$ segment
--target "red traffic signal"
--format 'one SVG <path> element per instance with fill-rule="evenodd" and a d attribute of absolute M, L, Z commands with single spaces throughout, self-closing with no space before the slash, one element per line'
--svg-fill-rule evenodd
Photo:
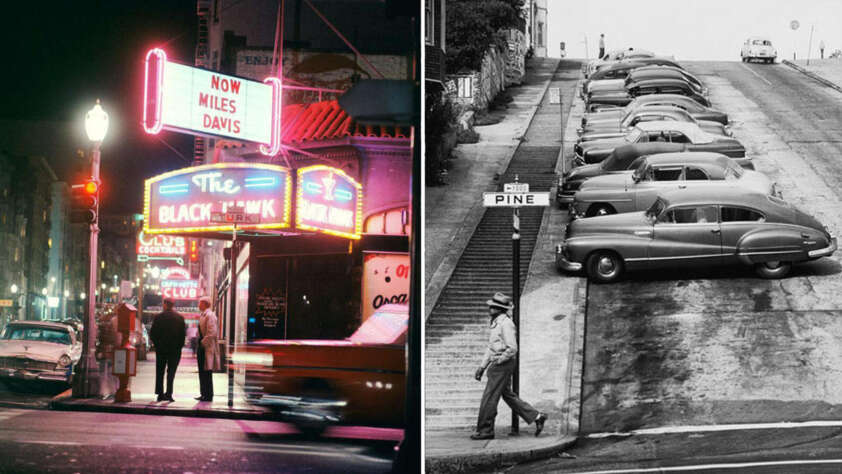
<path fill-rule="evenodd" d="M 71 223 L 92 223 L 97 222 L 99 190 L 99 183 L 92 179 L 80 184 L 72 185 L 70 191 L 70 202 L 71 206 L 70 219 Z"/>
<path fill-rule="evenodd" d="M 196 262 L 199 260 L 199 256 L 198 245 L 197 240 L 190 240 L 190 245 L 189 258 L 190 262 Z"/>

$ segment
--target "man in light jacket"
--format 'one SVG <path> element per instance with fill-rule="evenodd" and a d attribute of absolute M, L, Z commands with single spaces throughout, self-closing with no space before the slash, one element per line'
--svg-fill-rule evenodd
<path fill-rule="evenodd" d="M 497 413 L 497 406 L 501 396 L 513 411 L 528 423 L 535 423 L 535 437 L 540 434 L 547 418 L 545 414 L 538 411 L 529 404 L 518 397 L 511 389 L 511 380 L 516 361 L 515 356 L 518 350 L 516 338 L 516 327 L 507 312 L 513 308 L 512 298 L 498 292 L 487 303 L 491 320 L 489 343 L 482 362 L 475 372 L 475 379 L 479 382 L 487 368 L 487 384 L 481 401 L 476 430 L 470 439 L 479 440 L 494 439 L 494 424 Z"/>
<path fill-rule="evenodd" d="M 212 374 L 214 370 L 220 370 L 221 366 L 218 344 L 218 324 L 217 317 L 214 312 L 210 310 L 211 303 L 209 297 L 202 297 L 199 302 L 199 308 L 201 312 L 198 327 L 197 357 L 201 395 L 195 399 L 205 402 L 210 402 L 213 398 L 213 387 Z"/>

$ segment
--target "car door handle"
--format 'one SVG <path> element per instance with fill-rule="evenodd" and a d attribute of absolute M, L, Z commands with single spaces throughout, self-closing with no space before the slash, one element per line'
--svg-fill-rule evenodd
<path fill-rule="evenodd" d="M 802 233 L 801 236 L 803 239 L 809 239 L 810 237 L 810 235 L 805 233 Z"/>
<path fill-rule="evenodd" d="M 711 229 L 710 231 L 711 233 L 715 233 L 716 234 L 721 232 L 721 230 L 719 229 Z"/>
<path fill-rule="evenodd" d="M 686 185 L 678 185 L 678 188 L 681 189 L 686 189 Z"/>

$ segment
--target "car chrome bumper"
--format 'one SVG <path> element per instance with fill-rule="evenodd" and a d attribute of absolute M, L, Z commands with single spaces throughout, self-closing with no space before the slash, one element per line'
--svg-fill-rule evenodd
<path fill-rule="evenodd" d="M 563 254 L 563 245 L 556 245 L 556 267 L 560 270 L 567 272 L 579 272 L 582 268 L 582 263 L 574 262 L 567 260 Z"/>
<path fill-rule="evenodd" d="M 829 246 L 822 249 L 813 250 L 808 252 L 808 256 L 812 258 L 822 257 L 824 256 L 828 256 L 834 253 L 837 249 L 837 238 L 833 237 Z"/>
<path fill-rule="evenodd" d="M 0 370 L 0 377 L 19 380 L 34 381 L 52 381 L 70 383 L 72 377 L 65 371 L 47 371 L 35 372 L 22 369 L 12 369 L 4 368 Z"/>

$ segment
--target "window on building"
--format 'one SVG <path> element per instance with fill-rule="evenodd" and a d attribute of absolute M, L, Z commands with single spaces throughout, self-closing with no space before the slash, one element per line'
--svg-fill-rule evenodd
<path fill-rule="evenodd" d="M 463 77 L 457 77 L 457 89 L 459 98 L 473 98 L 472 81 L 472 76 L 465 76 Z"/>
<path fill-rule="evenodd" d="M 435 35 L 436 25 L 435 23 L 434 0 L 425 0 L 425 34 L 426 44 L 433 45 L 435 44 Z"/>
<path fill-rule="evenodd" d="M 544 23 L 542 22 L 538 22 L 537 31 L 537 45 L 540 46 L 544 46 Z"/>

